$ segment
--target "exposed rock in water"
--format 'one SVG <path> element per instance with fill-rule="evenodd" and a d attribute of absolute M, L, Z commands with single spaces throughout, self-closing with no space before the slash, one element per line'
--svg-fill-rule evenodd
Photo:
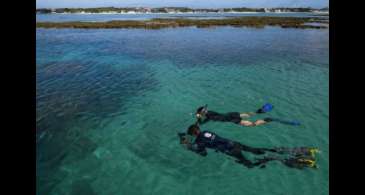
<path fill-rule="evenodd" d="M 110 28 L 133 28 L 156 29 L 167 28 L 184 27 L 193 26 L 203 28 L 217 26 L 251 27 L 260 28 L 267 26 L 280 26 L 286 28 L 309 28 L 318 29 L 317 26 L 308 25 L 304 25 L 305 23 L 317 21 L 322 20 L 314 17 L 269 17 L 263 16 L 261 17 L 236 17 L 220 19 L 191 19 L 179 18 L 167 19 L 157 18 L 149 20 L 143 21 L 120 20 L 118 21 L 96 22 L 37 22 L 37 28 L 82 28 L 87 29 Z"/>

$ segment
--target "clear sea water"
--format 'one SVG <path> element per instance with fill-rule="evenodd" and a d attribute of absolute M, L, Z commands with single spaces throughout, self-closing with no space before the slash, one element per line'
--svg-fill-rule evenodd
<path fill-rule="evenodd" d="M 221 195 L 324 195 L 328 194 L 329 176 L 328 139 L 329 127 L 328 122 L 329 46 L 328 29 L 283 29 L 276 27 L 267 27 L 262 29 L 225 27 L 213 28 L 190 28 L 182 28 L 153 30 L 135 29 L 106 29 L 90 30 L 68 29 L 36 29 L 37 145 L 37 194 L 58 195 L 94 195 L 143 195 L 148 194 L 175 195 Z M 291 169 L 277 162 L 270 162 L 265 169 L 248 169 L 222 154 L 210 150 L 205 158 L 184 149 L 178 143 L 177 132 L 184 131 L 194 120 L 191 114 L 200 105 L 208 104 L 210 109 L 221 112 L 238 111 L 254 111 L 268 101 L 276 107 L 272 112 L 254 117 L 254 119 L 270 116 L 279 118 L 300 120 L 303 125 L 298 127 L 275 123 L 251 128 L 225 123 L 211 122 L 201 127 L 223 136 L 254 147 L 301 146 L 312 146 L 320 148 L 321 152 L 317 157 L 319 169 Z"/>

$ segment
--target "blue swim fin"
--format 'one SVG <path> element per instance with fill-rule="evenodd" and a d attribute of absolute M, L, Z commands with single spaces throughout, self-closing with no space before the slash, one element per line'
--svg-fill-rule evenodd
<path fill-rule="evenodd" d="M 273 109 L 273 105 L 269 104 L 271 103 L 267 103 L 265 104 L 261 107 L 261 108 L 256 111 L 256 113 L 265 113 L 271 111 Z"/>

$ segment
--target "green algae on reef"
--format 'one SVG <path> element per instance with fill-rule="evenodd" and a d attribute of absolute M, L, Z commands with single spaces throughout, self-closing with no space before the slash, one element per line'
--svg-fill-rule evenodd
<path fill-rule="evenodd" d="M 329 28 L 326 26 L 306 25 L 306 23 L 323 23 L 323 20 L 317 18 L 305 17 L 299 18 L 301 17 L 234 17 L 236 18 L 218 19 L 185 19 L 181 18 L 175 19 L 165 19 L 159 18 L 143 21 L 135 21 L 127 20 L 123 21 L 91 22 L 81 22 L 77 21 L 73 22 L 37 22 L 36 25 L 37 28 L 81 28 L 86 29 L 109 28 L 135 28 L 154 29 L 182 27 L 186 27 L 193 26 L 201 28 L 207 27 L 222 26 L 245 27 L 249 27 L 262 28 L 265 26 L 279 26 L 285 28 L 309 28 L 314 29 Z"/>

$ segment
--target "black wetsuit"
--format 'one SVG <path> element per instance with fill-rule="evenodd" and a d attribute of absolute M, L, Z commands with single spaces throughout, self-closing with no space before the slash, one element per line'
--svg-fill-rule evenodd
<path fill-rule="evenodd" d="M 223 138 L 212 132 L 208 131 L 202 131 L 197 137 L 194 142 L 189 148 L 191 150 L 203 156 L 207 155 L 206 147 L 207 148 L 215 149 L 218 153 L 218 151 L 234 157 L 237 159 L 236 162 L 241 163 L 248 167 L 257 166 L 265 162 L 263 161 L 259 161 L 254 163 L 245 158 L 241 152 L 242 150 L 250 152 L 256 154 L 263 154 L 267 151 L 272 151 L 272 149 L 260 148 L 254 148 L 244 145 L 240 143 Z"/>
<path fill-rule="evenodd" d="M 205 119 L 198 119 L 198 123 L 201 124 L 203 124 L 211 120 L 214 121 L 228 122 L 232 122 L 238 124 L 239 124 L 242 119 L 241 120 L 240 113 L 238 112 L 231 112 L 223 114 L 212 111 L 207 111 L 207 113 L 205 115 Z"/>

